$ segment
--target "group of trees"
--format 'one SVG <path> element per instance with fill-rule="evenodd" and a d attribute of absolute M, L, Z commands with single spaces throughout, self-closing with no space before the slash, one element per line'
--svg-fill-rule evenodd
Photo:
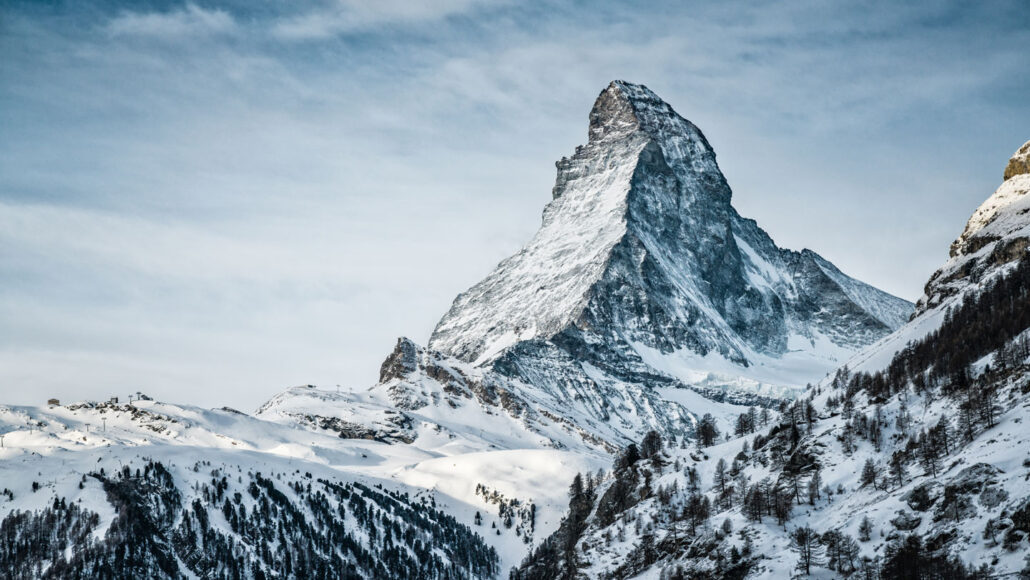
<path fill-rule="evenodd" d="M 1030 261 L 1024 259 L 1018 266 L 975 296 L 967 295 L 958 306 L 948 311 L 940 327 L 896 354 L 885 372 L 852 374 L 846 367 L 839 369 L 832 382 L 837 394 L 828 397 L 827 406 L 831 411 L 840 408 L 845 422 L 840 437 L 845 455 L 855 452 L 857 438 L 869 440 L 877 453 L 883 450 L 883 432 L 886 425 L 879 405 L 889 397 L 912 386 L 916 392 L 932 398 L 938 393 L 957 399 L 958 412 L 953 423 L 947 416 L 930 428 L 915 433 L 905 397 L 901 397 L 895 423 L 899 435 L 908 438 L 906 446 L 893 452 L 886 463 L 887 477 L 881 481 L 876 476 L 880 469 L 870 463 L 863 468 L 862 485 L 903 485 L 910 464 L 917 463 L 929 476 L 936 477 L 942 468 L 944 459 L 964 442 L 970 442 L 983 430 L 992 428 L 996 423 L 999 406 L 998 386 L 1009 370 L 1022 366 L 1030 354 L 1030 338 L 1022 334 L 1030 325 Z M 860 391 L 866 393 L 875 407 L 872 417 L 855 411 L 855 398 Z M 994 351 L 994 369 L 987 367 L 978 377 L 972 370 L 972 363 Z"/>
<path fill-rule="evenodd" d="M 943 458 L 949 455 L 954 444 L 952 431 L 950 427 L 950 422 L 947 417 L 942 417 L 938 423 L 929 429 L 921 431 L 915 438 L 911 439 L 913 450 L 925 472 L 935 478 L 941 469 Z"/>
<path fill-rule="evenodd" d="M 368 577 L 410 577 L 448 579 L 492 576 L 498 572 L 498 554 L 470 529 L 425 500 L 415 503 L 408 496 L 355 482 L 343 484 L 327 480 L 290 480 L 284 485 L 258 474 L 239 474 L 235 482 L 216 469 L 209 481 L 194 485 L 192 501 L 187 501 L 171 474 L 160 462 L 149 462 L 141 469 L 127 466 L 110 476 L 100 472 L 90 474 L 103 488 L 117 515 L 101 539 L 93 538 L 99 517 L 61 499 L 43 511 L 13 513 L 0 522 L 0 576 L 7 578 L 143 578 L 192 576 L 233 579 L 302 578 L 353 579 Z"/>
<path fill-rule="evenodd" d="M 475 489 L 475 494 L 482 497 L 486 502 L 498 505 L 498 515 L 504 528 L 510 529 L 514 526 L 516 535 L 522 538 L 523 542 L 527 544 L 532 543 L 536 522 L 536 505 L 532 502 L 525 502 L 516 498 L 507 498 L 496 490 L 492 490 L 483 484 L 478 482 Z M 474 525 L 482 525 L 482 515 L 477 511 L 474 518 Z M 499 529 L 495 533 L 500 534 Z"/>
<path fill-rule="evenodd" d="M 904 485 L 910 464 L 915 463 L 922 467 L 926 475 L 936 478 L 942 468 L 943 460 L 956 448 L 955 433 L 947 416 L 928 429 L 921 430 L 909 436 L 907 444 L 891 454 L 886 463 L 886 474 L 883 473 L 883 466 L 879 465 L 870 457 L 864 462 L 860 475 L 860 483 L 863 487 L 868 486 L 878 489 L 887 489 L 892 486 L 897 487 Z M 846 440 L 846 435 L 842 438 Z"/>
<path fill-rule="evenodd" d="M 878 560 L 862 556 L 859 544 L 854 538 L 838 530 L 830 530 L 821 534 L 807 525 L 798 527 L 790 532 L 791 546 L 798 556 L 795 569 L 809 576 L 815 567 L 823 567 L 847 577 L 857 574 L 857 577 L 871 580 L 879 578 L 886 579 L 903 578 L 907 579 L 938 578 L 950 580 L 967 580 L 970 576 L 926 576 L 906 575 L 906 571 L 897 569 L 900 563 L 890 558 L 896 558 L 895 553 L 888 550 L 888 561 L 883 563 Z M 872 526 L 868 518 L 864 518 L 859 529 L 860 541 L 868 541 Z M 966 568 L 961 568 L 964 574 Z"/>
<path fill-rule="evenodd" d="M 657 432 L 651 431 L 645 435 L 640 444 L 629 444 L 616 457 L 603 494 L 598 497 L 594 479 L 589 476 L 577 476 L 570 489 L 569 511 L 556 532 L 535 549 L 511 575 L 514 580 L 547 580 L 573 578 L 581 564 L 577 558 L 576 548 L 586 527 L 586 518 L 592 514 L 594 523 L 605 531 L 599 536 L 606 542 L 625 539 L 628 526 L 639 537 L 649 537 L 656 524 L 666 526 L 671 537 L 685 540 L 702 537 L 716 508 L 703 488 L 696 468 L 688 466 L 681 468 L 687 482 L 681 487 L 678 480 L 664 486 L 653 486 L 652 479 L 670 466 L 663 452 L 665 443 Z M 635 546 L 645 560 L 655 558 L 660 549 L 676 549 L 677 541 L 659 548 L 645 541 Z M 720 470 L 724 492 L 732 498 L 731 474 L 722 460 Z M 646 512 L 633 510 L 640 502 L 654 497 L 653 509 Z M 710 416 L 706 421 L 703 417 L 701 424 L 715 425 Z M 740 562 L 739 552 L 734 562 Z M 677 459 L 676 470 L 681 470 Z"/>
<path fill-rule="evenodd" d="M 49 509 L 34 512 L 14 510 L 0 522 L 0 577 L 16 580 L 43 577 L 45 564 L 62 560 L 69 546 L 83 547 L 92 545 L 94 532 L 100 524 L 100 516 L 95 512 L 83 508 L 75 503 L 67 503 L 64 498 L 56 499 Z"/>
<path fill-rule="evenodd" d="M 746 412 L 739 414 L 735 422 L 734 432 L 738 437 L 754 433 L 757 429 L 766 427 L 771 419 L 769 408 L 763 407 L 760 412 L 754 406 L 750 406 Z"/>
<path fill-rule="evenodd" d="M 769 478 L 765 478 L 746 487 L 740 495 L 741 508 L 742 512 L 748 519 L 759 523 L 763 521 L 763 517 L 775 517 L 778 524 L 784 525 L 790 518 L 794 503 L 795 495 L 782 479 L 774 482 Z"/>
<path fill-rule="evenodd" d="M 530 552 L 519 566 L 511 571 L 510 576 L 511 580 L 571 580 L 575 578 L 580 564 L 578 560 L 577 547 L 587 526 L 587 519 L 593 511 L 597 500 L 595 479 L 588 473 L 586 477 L 577 473 L 569 488 L 569 510 L 556 531 Z M 633 443 L 615 460 L 623 471 L 635 471 L 635 466 L 641 459 L 640 449 Z M 655 453 L 653 438 L 643 448 L 650 453 Z M 657 441 L 658 451 L 662 448 L 660 437 Z M 626 501 L 623 497 L 619 501 Z"/>
<path fill-rule="evenodd" d="M 995 401 L 992 392 L 982 392 L 989 381 L 977 381 L 972 378 L 971 365 L 989 353 L 996 352 L 994 360 L 995 370 L 1007 370 L 1023 365 L 1030 353 L 1030 337 L 1020 335 L 1030 327 L 1030 260 L 1022 260 L 1017 266 L 976 294 L 967 294 L 958 306 L 949 309 L 941 326 L 920 339 L 912 342 L 895 355 L 885 372 L 848 374 L 846 369 L 834 381 L 835 386 L 845 387 L 845 399 L 861 391 L 866 392 L 871 400 L 883 400 L 912 384 L 918 393 L 939 387 L 943 393 L 967 398 L 963 402 L 972 424 L 992 425 Z"/>
<path fill-rule="evenodd" d="M 831 491 L 823 482 L 818 464 L 799 446 L 784 463 L 777 478 L 767 477 L 751 484 L 739 464 L 740 457 L 747 461 L 747 445 L 730 466 L 724 457 L 716 460 L 709 493 L 714 496 L 714 503 L 702 489 L 696 468 L 689 466 L 681 468 L 687 483 L 681 487 L 678 481 L 652 490 L 650 480 L 668 466 L 660 435 L 651 432 L 638 445 L 630 444 L 616 457 L 606 490 L 598 499 L 593 478 L 577 476 L 570 489 L 570 511 L 557 532 L 533 552 L 511 576 L 515 580 L 558 580 L 575 578 L 588 542 L 582 542 L 588 516 L 593 514 L 596 525 L 605 530 L 599 537 L 610 544 L 613 534 L 624 542 L 627 525 L 642 540 L 635 544 L 620 570 L 641 570 L 661 557 L 688 557 L 695 542 L 704 542 L 717 564 L 712 576 L 722 578 L 728 569 L 745 570 L 749 565 L 739 549 L 718 545 L 734 531 L 728 519 L 716 530 L 708 525 L 713 514 L 739 505 L 742 515 L 757 523 L 771 517 L 786 530 L 795 506 L 805 501 L 813 505 Z M 806 525 L 789 531 L 792 546 L 798 555 L 797 569 L 807 575 L 819 566 L 848 577 L 871 578 L 942 578 L 958 580 L 975 580 L 986 578 L 984 570 L 967 568 L 958 560 L 927 549 L 916 536 L 892 542 L 882 558 L 861 557 L 860 542 L 871 541 L 875 529 L 872 521 L 864 516 L 858 527 L 857 539 L 837 528 L 819 532 Z M 862 467 L 861 484 L 882 487 L 901 484 L 910 462 L 917 459 L 930 476 L 940 467 L 940 458 L 951 452 L 955 436 L 946 419 L 930 428 L 912 433 L 908 447 L 900 449 L 881 467 L 870 457 Z M 782 409 L 781 423 L 773 428 L 784 440 L 789 428 L 802 429 L 810 419 L 805 402 Z M 856 425 L 866 430 L 884 422 L 878 410 L 863 422 L 855 415 Z M 683 567 L 672 566 L 662 573 L 671 578 L 690 577 Z M 654 509 L 636 512 L 633 508 L 649 497 L 655 497 Z M 652 527 L 660 522 L 668 532 L 658 546 Z M 751 539 L 742 531 L 741 538 Z"/>
<path fill-rule="evenodd" d="M 919 536 L 912 534 L 896 542 L 889 543 L 884 554 L 884 560 L 879 570 L 881 578 L 924 580 L 938 579 L 957 580 L 985 580 L 992 577 L 986 564 L 979 568 L 966 567 L 958 558 L 941 553 L 928 550 Z"/>
<path fill-rule="evenodd" d="M 836 530 L 831 530 L 820 534 L 809 526 L 800 526 L 790 532 L 791 546 L 798 556 L 796 569 L 808 576 L 814 567 L 821 566 L 846 576 L 858 573 L 860 578 L 904 579 L 921 580 L 985 580 L 992 577 L 986 565 L 976 568 L 966 566 L 958 559 L 945 553 L 931 551 L 925 547 L 919 536 L 913 534 L 888 544 L 882 562 L 861 556 L 858 542 L 846 534 Z M 859 535 L 868 536 L 869 521 L 864 518 Z"/>

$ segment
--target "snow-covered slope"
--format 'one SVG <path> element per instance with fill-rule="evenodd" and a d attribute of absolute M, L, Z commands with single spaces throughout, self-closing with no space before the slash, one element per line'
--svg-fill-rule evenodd
<path fill-rule="evenodd" d="M 931 278 L 926 287 L 924 297 L 919 300 L 917 307 L 917 316 L 939 306 L 949 298 L 961 292 L 963 288 L 980 283 L 1008 264 L 1024 255 L 1030 239 L 1030 222 L 1026 215 L 1030 210 L 1030 170 L 1028 166 L 1030 155 L 1030 141 L 1013 155 L 1006 167 L 1003 184 L 973 214 L 962 233 L 950 247 L 950 259 Z"/>
<path fill-rule="evenodd" d="M 949 260 L 931 276 L 924 289 L 924 294 L 918 301 L 911 322 L 873 345 L 857 353 L 847 364 L 852 371 L 874 372 L 886 368 L 894 356 L 910 342 L 918 340 L 937 329 L 944 321 L 949 309 L 959 307 L 966 296 L 974 296 L 998 277 L 1011 270 L 1025 255 L 1030 243 L 1030 188 L 1030 142 L 1027 142 L 1011 157 L 1004 173 L 1004 181 L 971 216 L 962 232 L 951 245 Z"/>
<path fill-rule="evenodd" d="M 380 383 L 367 390 L 332 392 L 309 386 L 292 388 L 271 399 L 258 410 L 257 417 L 288 425 L 306 426 L 339 433 L 341 437 L 362 438 L 406 445 L 449 456 L 480 451 L 554 449 L 573 451 L 603 463 L 630 438 L 627 434 L 645 430 L 647 422 L 613 424 L 576 409 L 566 399 L 522 381 L 442 355 L 402 338 L 382 366 Z M 704 396 L 698 391 L 673 385 L 653 388 L 641 395 L 682 413 L 682 431 L 692 430 L 695 417 L 710 413 L 724 430 L 732 428 L 732 420 L 746 406 L 718 400 L 718 392 Z"/>
<path fill-rule="evenodd" d="M 243 577 L 283 572 L 282 559 L 337 566 L 332 574 L 313 571 L 293 577 L 413 577 L 418 569 L 429 577 L 487 577 L 518 562 L 532 541 L 554 531 L 564 505 L 564 491 L 549 482 L 570 480 L 575 472 L 594 469 L 601 464 L 600 456 L 550 449 L 497 449 L 469 429 L 467 441 L 451 433 L 420 439 L 424 446 L 402 444 L 391 435 L 379 438 L 316 421 L 272 421 L 230 410 L 209 410 L 145 400 L 129 404 L 87 403 L 41 407 L 0 407 L 0 526 L 16 536 L 31 531 L 25 514 L 35 511 L 40 517 L 56 517 L 52 506 L 73 504 L 85 511 L 74 519 L 84 526 L 92 512 L 100 516 L 86 537 L 67 540 L 57 552 L 93 546 L 85 558 L 75 559 L 67 551 L 60 578 L 80 569 L 91 578 L 90 567 L 112 558 L 124 531 L 118 512 L 140 508 L 162 511 L 161 519 L 144 523 L 154 528 L 133 541 L 144 542 L 137 562 L 112 565 L 116 577 L 128 577 L 133 570 L 145 577 L 233 577 L 232 566 L 243 567 Z M 3 566 L 15 562 L 24 567 L 26 555 L 0 551 L 0 577 L 41 577 L 55 561 L 49 552 L 32 561 L 38 573 L 21 569 L 17 575 Z M 293 403 L 307 399 L 317 411 L 337 394 L 302 386 Z M 205 548 L 196 546 L 199 520 L 209 521 Z M 275 531 L 281 522 L 286 537 L 297 537 L 293 549 L 280 544 Z M 380 415 L 384 426 L 402 433 L 388 415 Z M 468 568 L 466 558 L 483 558 L 480 569 Z M 221 553 L 220 565 L 190 554 L 212 557 Z M 155 463 L 169 474 L 155 481 Z M 438 560 L 426 560 L 422 548 L 430 549 Z M 330 543 L 306 544 L 323 534 Z M 174 563 L 157 571 L 158 562 Z M 401 536 L 382 535 L 386 528 Z M 412 430 L 423 427 L 413 419 Z M 222 514 L 231 507 L 233 517 Z"/>
<path fill-rule="evenodd" d="M 1030 267 L 1025 240 L 1030 227 L 1027 144 L 1013 157 L 1001 188 L 978 209 L 952 247 L 951 259 L 931 278 L 917 315 L 895 333 L 862 351 L 843 368 L 805 393 L 770 427 L 751 424 L 756 432 L 701 448 L 674 444 L 632 456 L 624 452 L 611 471 L 571 504 L 565 524 L 526 560 L 513 577 L 525 580 L 552 577 L 556 573 L 579 578 L 785 578 L 800 573 L 817 577 L 934 578 L 974 579 L 1030 576 L 1030 377 Z M 574 551 L 556 548 L 574 543 Z"/>

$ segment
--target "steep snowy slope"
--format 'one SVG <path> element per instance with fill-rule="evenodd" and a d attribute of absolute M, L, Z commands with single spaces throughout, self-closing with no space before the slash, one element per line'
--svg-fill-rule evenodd
<path fill-rule="evenodd" d="M 1004 182 L 973 214 L 962 233 L 951 245 L 949 261 L 932 276 L 926 287 L 925 295 L 918 303 L 917 315 L 937 306 L 969 285 L 980 283 L 1007 264 L 1023 257 L 1030 238 L 1030 220 L 1025 216 L 1030 210 L 1030 170 L 1027 163 L 1030 158 L 1030 141 L 1021 147 L 1011 158 L 1004 173 Z"/>
<path fill-rule="evenodd" d="M 1011 157 L 1005 169 L 1003 183 L 971 216 L 959 237 L 951 244 L 949 260 L 933 274 L 925 286 L 924 295 L 918 300 L 912 322 L 856 355 L 847 365 L 854 371 L 874 372 L 885 369 L 897 352 L 902 351 L 909 342 L 920 339 L 941 326 L 949 309 L 958 307 L 966 295 L 974 295 L 1016 265 L 1025 255 L 1030 243 L 1030 174 L 1027 169 L 1030 158 L 1030 142 L 1027 142 Z"/>
<path fill-rule="evenodd" d="M 611 472 L 573 498 L 564 524 L 514 574 L 519 579 L 551 578 L 556 574 L 581 578 L 784 578 L 799 573 L 825 577 L 970 579 L 1030 576 L 1030 381 L 1030 268 L 1025 241 L 1030 223 L 1026 179 L 1028 144 L 1010 161 L 1003 185 L 973 216 L 954 245 L 950 261 L 930 280 L 918 315 L 897 332 L 854 357 L 851 369 L 843 368 L 793 402 L 770 428 L 745 420 L 744 436 L 701 449 L 643 442 L 638 453 L 623 452 Z"/>

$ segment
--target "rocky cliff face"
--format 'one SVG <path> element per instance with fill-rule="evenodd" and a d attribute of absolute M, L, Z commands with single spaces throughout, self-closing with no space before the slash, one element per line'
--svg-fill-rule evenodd
<path fill-rule="evenodd" d="M 619 414 L 625 422 L 671 423 L 684 419 L 656 397 L 654 387 L 705 387 L 719 392 L 784 394 L 784 388 L 818 379 L 848 355 L 903 324 L 912 305 L 853 279 L 810 250 L 796 252 L 779 248 L 753 220 L 742 218 L 731 205 L 731 190 L 704 135 L 646 87 L 615 80 L 600 94 L 591 112 L 588 143 L 557 163 L 558 177 L 539 232 L 520 252 L 500 264 L 488 277 L 457 298 L 430 338 L 430 349 L 538 386 L 606 421 Z"/>

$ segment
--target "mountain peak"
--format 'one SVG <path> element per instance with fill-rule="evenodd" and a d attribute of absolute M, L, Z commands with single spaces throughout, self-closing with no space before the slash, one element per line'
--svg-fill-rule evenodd
<path fill-rule="evenodd" d="M 684 139 L 698 143 L 699 147 L 692 147 L 692 152 L 711 159 L 714 165 L 714 152 L 698 127 L 678 114 L 669 104 L 644 85 L 615 79 L 598 96 L 590 113 L 589 144 L 626 137 L 638 133 L 642 133 L 663 144 L 670 139 Z M 674 153 L 678 147 L 663 147 L 667 153 Z"/>
<path fill-rule="evenodd" d="M 595 101 L 589 117 L 589 141 L 593 143 L 612 136 L 620 137 L 641 129 L 641 121 L 637 111 L 663 105 L 672 113 L 671 108 L 645 86 L 615 79 L 603 90 Z"/>
<path fill-rule="evenodd" d="M 715 153 L 701 131 L 645 86 L 615 80 L 601 92 L 591 111 L 589 142 L 557 163 L 557 178 L 538 233 L 519 253 L 503 261 L 487 278 L 459 296 L 433 332 L 428 348 L 477 366 L 496 365 L 513 373 L 530 371 L 525 353 L 537 347 L 559 349 L 547 355 L 570 360 L 589 358 L 594 369 L 608 368 L 628 380 L 689 363 L 664 365 L 657 360 L 673 354 L 693 363 L 710 355 L 735 368 L 748 368 L 757 360 L 804 356 L 819 370 L 800 382 L 819 378 L 837 359 L 814 351 L 820 341 L 833 345 L 833 350 L 852 350 L 876 340 L 906 319 L 912 305 L 851 279 L 814 254 L 782 251 L 754 221 L 742 218 L 731 205 L 731 190 L 716 162 Z M 653 357 L 656 368 L 649 368 L 644 356 Z M 778 375 L 768 381 L 792 383 Z"/>

